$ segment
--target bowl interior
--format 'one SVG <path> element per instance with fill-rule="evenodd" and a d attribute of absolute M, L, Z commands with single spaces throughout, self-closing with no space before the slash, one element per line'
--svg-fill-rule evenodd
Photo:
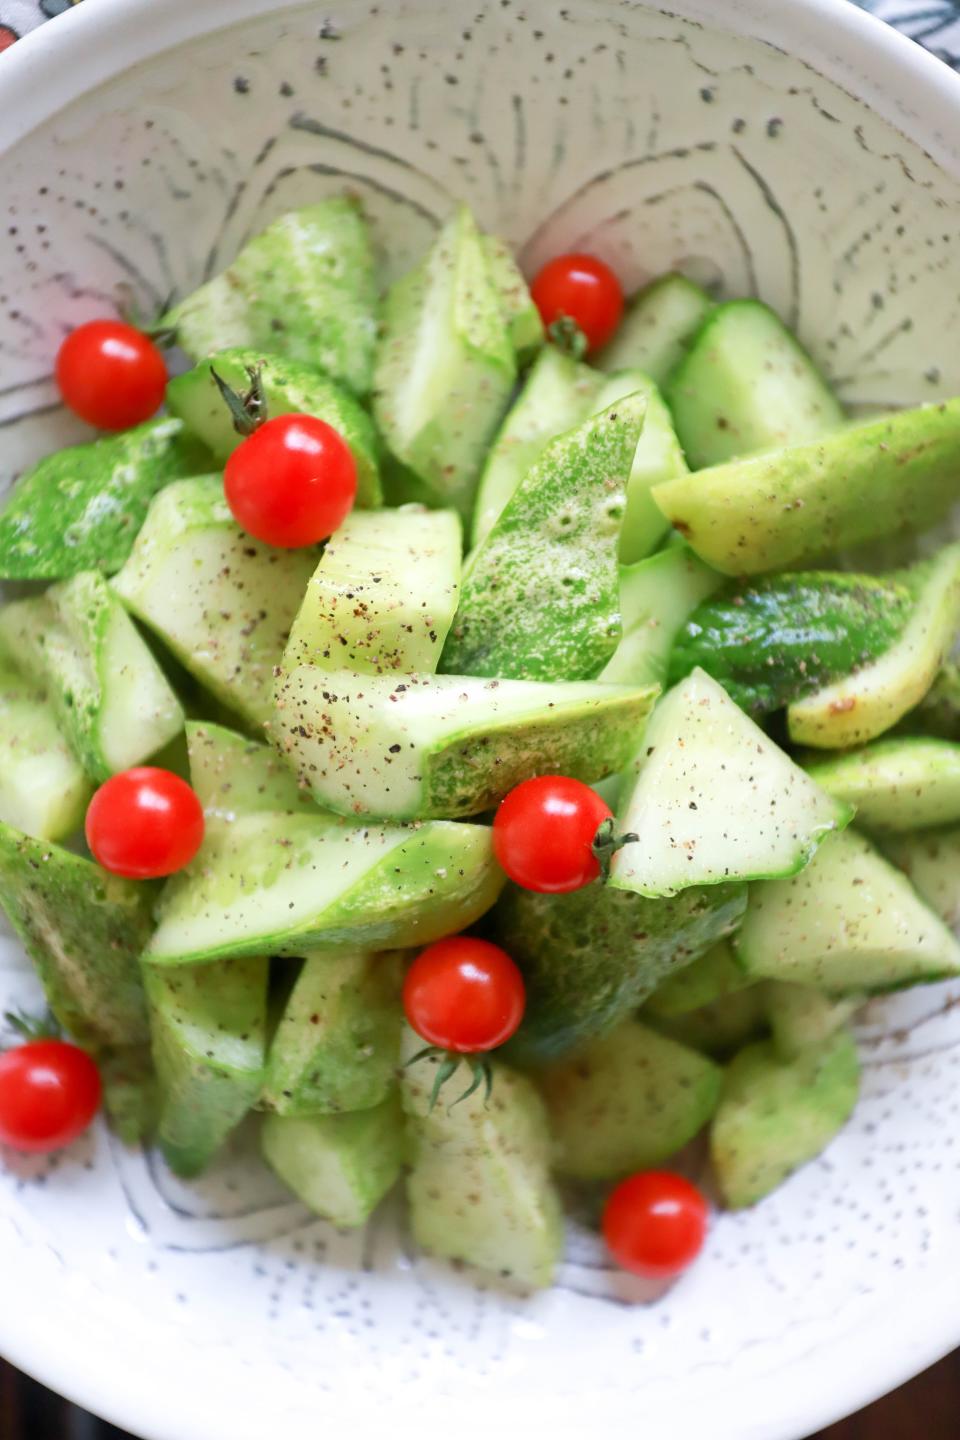
<path fill-rule="evenodd" d="M 30 460 L 86 433 L 56 406 L 50 360 L 66 328 L 132 297 L 147 312 L 215 273 L 250 235 L 283 210 L 347 188 L 361 195 L 378 233 L 388 278 L 413 261 L 458 198 L 514 243 L 529 270 L 560 249 L 588 248 L 609 259 L 630 286 L 677 267 L 724 295 L 761 295 L 794 326 L 854 410 L 933 399 L 960 391 L 958 183 L 924 151 L 811 64 L 766 44 L 640 5 L 597 0 L 398 4 L 343 0 L 334 15 L 316 4 L 277 8 L 217 32 L 157 53 L 128 40 L 113 77 L 43 123 L 0 160 L 0 481 L 5 487 Z M 133 1430 L 158 1440 L 242 1440 L 277 1428 L 289 1440 L 312 1435 L 318 1418 L 378 1419 L 388 1404 L 394 1435 L 422 1429 L 423 1412 L 479 1422 L 588 1424 L 629 1414 L 655 1434 L 700 1435 L 707 1406 L 716 1440 L 795 1437 L 872 1397 L 956 1342 L 959 1331 L 945 1279 L 960 1261 L 958 1164 L 953 1149 L 960 1028 L 942 988 L 873 1006 L 862 1027 L 867 1079 L 857 1117 L 829 1152 L 755 1212 L 716 1220 L 706 1261 L 652 1309 L 607 1265 L 595 1240 L 574 1225 L 559 1287 L 531 1301 L 412 1254 L 389 1207 L 362 1236 L 342 1237 L 292 1203 L 253 1162 L 244 1136 L 214 1176 L 188 1189 L 174 1183 L 152 1156 L 126 1152 L 100 1132 L 51 1163 L 8 1161 L 0 1173 L 0 1273 L 33 1300 L 27 1315 L 0 1315 L 0 1346 L 17 1362 Z M 32 1001 L 36 988 L 15 943 L 0 949 L 0 1009 Z M 184 4 L 157 2 L 156 14 L 189 33 Z M 76 59 L 63 44 L 51 57 L 48 83 Z M 83 63 L 85 21 L 69 23 Z"/>

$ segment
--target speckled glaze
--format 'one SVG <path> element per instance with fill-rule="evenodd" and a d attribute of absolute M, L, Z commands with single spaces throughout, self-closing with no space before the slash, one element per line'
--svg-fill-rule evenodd
<path fill-rule="evenodd" d="M 528 269 L 559 248 L 590 247 L 615 264 L 630 286 L 673 265 L 729 294 L 756 293 L 777 305 L 830 373 L 846 403 L 863 408 L 960 392 L 959 93 L 950 72 L 842 0 L 672 0 L 671 13 L 621 0 L 493 0 L 279 5 L 268 0 L 92 0 L 0 57 L 0 471 L 6 484 L 28 460 L 82 434 L 55 406 L 50 360 L 66 325 L 101 312 L 129 290 L 147 310 L 218 270 L 247 236 L 284 209 L 348 187 L 363 195 L 394 274 L 416 257 L 458 197 L 515 242 Z M 0 1176 L 0 1277 L 0 1348 L 15 1362 L 148 1440 L 307 1440 L 333 1426 L 411 1438 L 429 1429 L 582 1435 L 602 1425 L 672 1440 L 794 1440 L 892 1386 L 958 1342 L 960 995 L 936 989 L 873 1005 L 861 1027 L 866 1085 L 853 1122 L 827 1153 L 756 1211 L 716 1219 L 705 1260 L 658 1303 L 608 1267 L 589 1231 L 573 1225 L 558 1288 L 531 1300 L 417 1256 L 389 1204 L 365 1233 L 347 1237 L 312 1219 L 253 1161 L 244 1135 L 212 1177 L 186 1189 L 151 1156 L 125 1151 L 101 1129 L 51 1163 L 5 1157 Z M 0 1008 L 36 1002 L 36 987 L 16 944 L 0 948 Z"/>

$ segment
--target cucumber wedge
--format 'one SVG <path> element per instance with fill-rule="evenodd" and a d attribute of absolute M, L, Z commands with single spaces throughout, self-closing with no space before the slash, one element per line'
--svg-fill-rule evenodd
<path fill-rule="evenodd" d="M 646 1012 L 657 1017 L 666 1017 L 685 1014 L 708 1005 L 717 1000 L 736 993 L 756 983 L 753 977 L 746 975 L 737 960 L 729 942 L 725 940 L 719 942 L 703 955 L 666 978 L 646 1003 Z"/>
<path fill-rule="evenodd" d="M 406 1186 L 412 1232 L 417 1243 L 433 1255 L 467 1263 L 534 1289 L 549 1286 L 562 1255 L 565 1231 L 559 1199 L 550 1179 L 551 1139 L 544 1105 L 529 1079 L 494 1061 L 491 1100 L 485 1104 L 482 1089 L 454 1105 L 450 1103 L 470 1085 L 470 1070 L 463 1064 L 446 1083 L 440 1103 L 429 1109 L 438 1059 L 427 1058 L 401 1069 L 401 1096 L 407 1117 L 408 1169 Z M 408 1035 L 404 1051 L 405 1059 L 423 1047 L 418 1038 Z"/>
<path fill-rule="evenodd" d="M 960 928 L 960 826 L 910 835 L 884 837 L 883 853 L 899 869 L 904 872 L 920 896 L 952 930 Z"/>
<path fill-rule="evenodd" d="M 665 684 L 675 639 L 688 616 L 725 581 L 682 543 L 667 547 L 659 553 L 630 566 L 621 567 L 619 588 L 623 635 L 616 650 L 598 677 L 604 683 L 636 684 Z"/>
<path fill-rule="evenodd" d="M 320 805 L 342 814 L 401 819 L 454 818 L 478 814 L 493 807 L 517 783 L 535 773 L 558 773 L 593 782 L 622 768 L 633 752 L 657 693 L 656 687 L 634 688 L 586 683 L 559 685 L 444 675 L 364 676 L 300 665 L 278 683 L 275 743 Z"/>
<path fill-rule="evenodd" d="M 568 895 L 547 895 L 508 886 L 494 915 L 498 938 L 523 971 L 528 998 L 524 1021 L 510 1048 L 519 1061 L 534 1063 L 558 1058 L 589 1038 L 607 1032 L 639 1006 L 669 975 L 679 972 L 737 927 L 746 906 L 746 887 L 732 885 L 685 891 L 674 898 L 653 900 L 596 883 Z"/>
<path fill-rule="evenodd" d="M 153 1141 L 159 1114 L 159 1088 L 149 1044 L 104 1049 L 96 1056 L 103 1087 L 103 1111 L 109 1127 L 124 1145 L 134 1147 Z"/>
<path fill-rule="evenodd" d="M 377 1106 L 351 1114 L 298 1117 L 266 1116 L 261 1134 L 263 1156 L 276 1173 L 309 1210 L 344 1230 L 362 1226 L 399 1177 L 403 1162 L 404 1138 L 403 1118 L 398 1098 L 395 1093 Z"/>
<path fill-rule="evenodd" d="M 696 670 L 660 701 L 648 726 L 637 761 L 637 779 L 620 806 L 620 829 L 639 837 L 618 851 L 612 864 L 611 885 L 652 897 L 675 894 L 689 887 L 791 875 L 806 865 L 826 836 L 850 822 L 852 808 L 826 794 L 738 708 L 719 685 L 701 670 Z"/>
<path fill-rule="evenodd" d="M 516 359 L 483 242 L 469 211 L 461 206 L 446 224 L 422 264 L 392 287 L 385 302 L 383 328 L 378 347 L 374 383 L 374 416 L 391 452 L 431 488 L 438 500 L 459 510 L 466 521 L 469 517 L 479 474 L 489 445 L 507 407 L 516 376 Z"/>
<path fill-rule="evenodd" d="M 855 1043 L 843 1032 L 819 1047 L 811 1048 L 790 1064 L 781 1061 L 773 1044 L 765 1041 L 741 1051 L 729 1067 L 711 1135 L 712 1159 L 724 1199 L 730 1208 L 739 1209 L 755 1204 L 783 1183 L 795 1170 L 821 1153 L 846 1123 L 855 1107 L 859 1091 L 860 1068 Z"/>
<path fill-rule="evenodd" d="M 679 436 L 691 466 L 695 469 L 718 465 L 732 458 L 764 450 L 803 444 L 843 426 L 844 412 L 808 355 L 772 310 L 757 300 L 735 300 L 713 308 L 671 377 L 666 392 Z"/>
<path fill-rule="evenodd" d="M 742 576 L 798 566 L 820 556 L 878 538 L 924 528 L 944 516 L 960 495 L 960 398 L 893 414 L 842 430 L 819 440 L 738 460 L 666 482 L 652 489 L 654 501 L 706 562 L 727 575 Z"/>
<path fill-rule="evenodd" d="M 400 1003 L 401 971 L 398 956 L 348 952 L 308 956 L 287 1003 L 270 1048 L 263 1098 L 264 1106 L 284 1116 L 365 1110 L 382 1102 L 394 1087 L 399 1054 L 402 1011 Z"/>
<path fill-rule="evenodd" d="M 184 715 L 172 688 L 115 594 L 98 572 L 89 571 L 50 588 L 45 594 L 13 603 L 0 611 L 0 640 L 45 687 L 63 732 L 88 775 L 97 782 L 144 761 L 170 742 L 183 729 Z"/>
<path fill-rule="evenodd" d="M 153 1056 L 160 1087 L 160 1106 L 157 1141 L 167 1163 L 176 1174 L 189 1178 L 202 1172 L 259 1097 L 264 1077 L 266 1010 L 269 963 L 265 958 L 229 959 L 213 965 L 167 969 L 145 964 L 144 979 L 149 1004 Z"/>
<path fill-rule="evenodd" d="M 776 1049 L 781 1059 L 791 1062 L 812 1047 L 821 1046 L 843 1028 L 868 998 L 863 994 L 832 997 L 815 988 L 784 981 L 769 980 L 763 984 L 763 998 Z"/>
<path fill-rule="evenodd" d="M 150 934 L 154 888 L 111 875 L 92 862 L 52 844 L 34 839 L 6 825 L 0 825 L 0 904 L 37 969 L 51 1013 L 74 1039 L 87 1046 L 133 1046 L 147 1041 L 149 1034 L 146 1004 L 137 960 Z"/>
<path fill-rule="evenodd" d="M 862 749 L 807 763 L 806 770 L 824 790 L 855 807 L 858 825 L 871 833 L 904 832 L 960 822 L 960 744 L 933 738 L 906 737 L 878 741 Z"/>
<path fill-rule="evenodd" d="M 501 311 L 519 368 L 525 367 L 533 361 L 544 346 L 545 334 L 542 319 L 524 278 L 507 243 L 499 237 L 492 235 L 483 235 L 482 243 L 493 284 L 498 296 Z"/>
<path fill-rule="evenodd" d="M 472 523 L 472 544 L 476 547 L 484 540 L 527 472 L 538 459 L 549 442 L 582 422 L 599 407 L 596 402 L 603 382 L 602 376 L 552 345 L 547 345 L 539 355 L 512 407 L 507 414 L 486 459 L 477 494 Z"/>
<path fill-rule="evenodd" d="M 316 949 L 390 949 L 417 946 L 468 927 L 492 906 L 504 881 L 494 859 L 488 827 L 440 822 L 411 828 L 374 826 L 323 815 L 254 814 L 228 822 L 208 821 L 204 845 L 191 865 L 167 882 L 161 903 L 158 928 L 147 949 L 147 958 L 156 964 L 179 964 L 258 954 L 302 955 Z"/>
<path fill-rule="evenodd" d="M 254 727 L 261 727 L 273 718 L 273 676 L 317 558 L 315 550 L 275 550 L 252 539 L 232 519 L 218 475 L 176 482 L 156 497 L 130 558 L 112 585 L 128 609 L 167 645 L 180 662 L 224 705 Z"/>
<path fill-rule="evenodd" d="M 814 986 L 835 995 L 866 990 L 883 990 L 944 979 L 960 974 L 960 945 L 940 919 L 924 904 L 905 877 L 889 863 L 862 837 L 851 830 L 831 838 L 803 872 L 791 878 L 753 887 L 743 924 L 734 941 L 740 963 L 749 975 Z"/>
<path fill-rule="evenodd" d="M 634 1171 L 659 1166 L 695 1137 L 710 1119 L 720 1098 L 722 1071 L 710 1060 L 632 1019 L 582 1049 L 564 1064 L 550 1068 L 537 1078 L 548 1109 L 552 1134 L 559 1148 L 554 1167 L 559 1173 L 582 1181 L 614 1181 Z"/>
<path fill-rule="evenodd" d="M 646 372 L 658 386 L 663 384 L 686 354 L 690 343 L 713 307 L 710 297 L 694 282 L 679 274 L 668 274 L 657 279 L 634 296 L 613 340 L 595 357 L 595 362 L 603 371 L 614 371 L 629 367 L 636 367 Z"/>
<path fill-rule="evenodd" d="M 920 702 L 933 683 L 960 627 L 960 543 L 945 547 L 933 561 L 908 573 L 915 588 L 914 610 L 898 639 L 876 661 L 792 704 L 788 710 L 788 731 L 794 743 L 824 748 L 841 748 L 866 743 L 889 729 Z"/>
<path fill-rule="evenodd" d="M 952 740 L 960 741 L 960 664 L 951 659 L 944 663 L 933 684 L 917 708 L 906 719 L 905 724 L 918 731 Z"/>
<path fill-rule="evenodd" d="M 442 667 L 447 673 L 492 676 L 524 680 L 571 681 L 594 677 L 614 652 L 621 633 L 617 552 L 629 478 L 646 411 L 645 397 L 636 394 L 622 400 L 550 443 L 533 465 L 469 561 L 463 577 L 459 607 L 443 653 Z"/>
<path fill-rule="evenodd" d="M 30 835 L 47 840 L 60 840 L 81 826 L 93 788 L 69 746 L 44 689 L 36 682 L 25 677 L 7 658 L 0 653 L 0 820 Z"/>
<path fill-rule="evenodd" d="M 913 612 L 916 596 L 906 577 L 817 572 L 761 578 L 750 585 L 726 586 L 723 592 L 707 598 L 687 617 L 670 655 L 669 678 L 674 684 L 699 665 L 723 685 L 729 695 L 754 718 L 769 714 L 873 663 L 900 638 Z"/>
<path fill-rule="evenodd" d="M 354 511 L 329 540 L 303 598 L 282 660 L 286 670 L 306 662 L 331 670 L 345 668 L 372 675 L 396 670 L 434 672 L 457 606 L 461 560 L 461 527 L 457 513 L 407 506 L 400 509 L 375 512 Z"/>
<path fill-rule="evenodd" d="M 678 1014 L 662 1015 L 645 1006 L 640 1015 L 659 1033 L 720 1062 L 725 1062 L 746 1044 L 766 1036 L 769 1029 L 764 994 L 764 983 L 752 980 L 745 988 L 721 995 L 700 1007 Z"/>
<path fill-rule="evenodd" d="M 186 730 L 189 759 L 189 780 L 209 818 L 231 821 L 241 815 L 268 812 L 317 812 L 311 794 L 299 787 L 295 778 L 272 749 L 222 727 L 204 722 L 187 721 Z"/>
<path fill-rule="evenodd" d="M 369 230 L 357 200 L 337 196 L 283 215 L 247 244 L 224 273 L 192 293 L 164 317 L 163 324 L 176 329 L 178 345 L 195 361 L 228 346 L 250 345 L 320 367 L 362 396 L 370 390 L 377 325 L 377 282 Z"/>
<path fill-rule="evenodd" d="M 669 523 L 651 497 L 652 486 L 687 473 L 688 467 L 673 425 L 671 414 L 656 385 L 642 370 L 630 369 L 611 375 L 599 392 L 595 405 L 597 411 L 602 411 L 634 394 L 641 394 L 646 401 L 643 429 L 636 448 L 628 482 L 626 505 L 619 538 L 619 559 L 623 565 L 630 565 L 650 555 L 661 542 L 669 529 Z"/>
<path fill-rule="evenodd" d="M 92 568 L 112 575 L 124 564 L 154 494 L 172 479 L 192 472 L 198 458 L 184 441 L 183 426 L 177 419 L 165 418 L 82 445 L 66 448 L 40 461 L 19 479 L 0 517 L 0 579 L 64 579 Z"/>
<path fill-rule="evenodd" d="M 242 441 L 215 380 L 214 373 L 239 394 L 250 388 L 250 371 L 259 372 L 265 398 L 267 417 L 288 414 L 305 414 L 321 418 L 338 431 L 351 450 L 357 470 L 357 506 L 371 509 L 383 503 L 379 469 L 379 442 L 371 420 L 357 400 L 321 370 L 293 359 L 265 354 L 258 349 L 236 348 L 219 352 L 190 371 L 171 380 L 167 388 L 167 406 L 182 421 L 188 432 L 202 442 L 221 466 Z"/>

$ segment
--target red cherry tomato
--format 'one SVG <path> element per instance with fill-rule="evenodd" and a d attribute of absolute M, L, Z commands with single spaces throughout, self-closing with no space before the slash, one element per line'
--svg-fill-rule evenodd
<path fill-rule="evenodd" d="M 591 848 L 601 822 L 612 817 L 610 808 L 588 785 L 564 776 L 542 776 L 521 783 L 504 798 L 496 814 L 493 826 L 493 840 L 496 857 L 509 878 L 524 888 L 543 893 L 564 893 L 582 888 L 600 875 L 600 866 Z"/>
<path fill-rule="evenodd" d="M 621 319 L 624 302 L 623 291 L 615 274 L 604 262 L 588 254 L 574 253 L 555 257 L 542 268 L 531 285 L 531 295 L 548 330 L 557 321 L 565 317 L 575 322 L 585 337 L 590 351 L 599 349 L 612 337 Z"/>
<path fill-rule="evenodd" d="M 61 344 L 56 360 L 56 379 L 65 405 L 90 424 L 104 430 L 120 431 L 143 422 L 155 414 L 163 401 L 168 377 L 162 353 L 149 337 L 123 321 L 101 320 L 86 323 L 71 332 Z"/>
<path fill-rule="evenodd" d="M 665 1171 L 649 1171 L 636 1174 L 622 1181 L 609 1196 L 604 1212 L 602 1225 L 605 1241 L 615 1260 L 625 1269 L 646 1278 L 669 1278 L 683 1272 L 699 1255 L 706 1236 L 708 1212 L 706 1200 L 696 1187 L 680 1175 Z"/>
<path fill-rule="evenodd" d="M 248 534 L 276 548 L 301 548 L 323 541 L 341 525 L 353 507 L 357 485 L 356 465 L 351 450 L 340 434 L 323 420 L 306 415 L 290 414 L 267 420 L 236 448 L 227 462 L 224 474 L 225 495 L 233 516 Z"/>
<path fill-rule="evenodd" d="M 82 1049 L 61 1040 L 47 1039 L 28 1042 L 0 1055 L 0 1142 L 22 1151 L 43 1153 L 59 1149 L 69 1144 L 87 1129 L 99 1108 L 102 1090 L 100 1075 L 94 1061 Z"/>
<path fill-rule="evenodd" d="M 520 971 L 505 950 L 480 939 L 457 936 L 435 942 L 420 953 L 407 972 L 403 990 L 403 1003 L 408 1023 L 427 1043 L 462 1054 L 480 1053 L 501 1046 L 515 1033 L 523 1017 L 526 991 Z"/>
<path fill-rule="evenodd" d="M 147 879 L 169 875 L 185 867 L 198 851 L 204 836 L 204 814 L 199 800 L 192 787 L 174 773 L 158 768 L 141 765 L 111 777 L 95 793 L 86 813 L 86 838 L 94 858 L 108 871 L 128 878 Z"/>

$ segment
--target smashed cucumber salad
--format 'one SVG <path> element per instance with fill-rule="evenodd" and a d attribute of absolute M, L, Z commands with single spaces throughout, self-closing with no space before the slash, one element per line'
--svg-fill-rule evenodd
<path fill-rule="evenodd" d="M 201 1175 L 248 1112 L 259 1111 L 263 1158 L 310 1209 L 341 1227 L 359 1226 L 398 1182 L 420 1247 L 536 1287 L 549 1284 L 562 1254 L 564 1197 L 587 1194 L 616 1261 L 644 1275 L 676 1275 L 704 1244 L 708 1203 L 689 1179 L 691 1141 L 708 1136 L 713 1195 L 733 1209 L 756 1204 L 838 1134 L 856 1103 L 860 1069 L 850 1021 L 870 996 L 960 974 L 960 672 L 949 658 L 960 622 L 960 543 L 934 547 L 935 527 L 960 495 L 960 399 L 852 422 L 798 340 L 756 299 L 717 302 L 681 274 L 662 276 L 625 305 L 616 276 L 594 256 L 558 255 L 528 287 L 509 250 L 460 207 L 415 269 L 383 293 L 367 223 L 354 199 L 338 196 L 280 218 L 148 331 L 106 319 L 73 330 L 56 359 L 64 401 L 106 435 L 46 458 L 20 478 L 0 519 L 0 578 L 21 584 L 0 615 L 0 901 L 38 971 L 50 1010 L 0 1057 L 0 1138 L 19 1149 L 56 1149 L 83 1131 L 100 1104 L 124 1140 L 154 1142 L 178 1176 Z M 159 340 L 172 340 L 191 364 L 170 378 Z"/>

